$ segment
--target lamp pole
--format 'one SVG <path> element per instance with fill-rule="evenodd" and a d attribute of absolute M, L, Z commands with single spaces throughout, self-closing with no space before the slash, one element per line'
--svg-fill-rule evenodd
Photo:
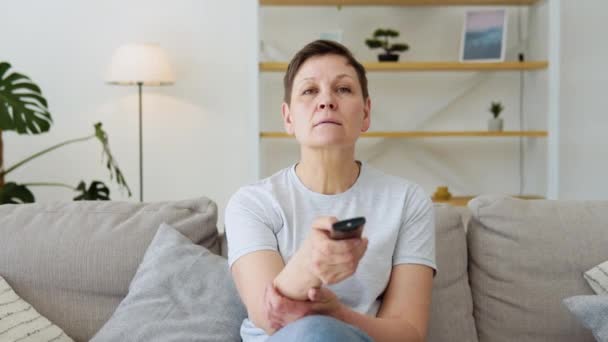
<path fill-rule="evenodd" d="M 142 92 L 143 82 L 137 82 L 138 87 L 139 101 L 139 169 L 140 191 L 140 202 L 143 202 L 143 149 L 142 126 Z"/>

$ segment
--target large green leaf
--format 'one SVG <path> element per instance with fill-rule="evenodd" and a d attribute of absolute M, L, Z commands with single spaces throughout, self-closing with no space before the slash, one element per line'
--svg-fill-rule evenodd
<path fill-rule="evenodd" d="M 110 192 L 109 188 L 102 182 L 98 181 L 93 181 L 87 189 L 85 181 L 81 181 L 77 187 L 77 191 L 81 191 L 81 194 L 73 199 L 76 201 L 83 200 L 109 200 L 110 198 L 109 196 Z"/>
<path fill-rule="evenodd" d="M 0 62 L 0 130 L 10 130 L 15 131 L 20 134 L 39 134 L 48 131 L 52 122 L 51 115 L 48 110 L 48 104 L 46 100 L 42 95 L 41 89 L 26 76 L 22 74 L 10 71 L 11 65 L 5 62 Z"/>
<path fill-rule="evenodd" d="M 0 204 L 13 204 L 32 203 L 35 199 L 33 194 L 26 186 L 17 184 L 13 182 L 7 182 L 4 186 L 0 187 Z"/>

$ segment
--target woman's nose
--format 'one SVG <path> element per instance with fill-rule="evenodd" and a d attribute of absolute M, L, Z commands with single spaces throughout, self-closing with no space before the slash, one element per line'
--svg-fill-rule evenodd
<path fill-rule="evenodd" d="M 322 93 L 319 97 L 318 99 L 319 101 L 317 106 L 319 110 L 334 110 L 337 108 L 337 104 L 332 94 Z"/>
<path fill-rule="evenodd" d="M 329 101 L 324 101 L 319 104 L 319 109 L 326 109 L 327 107 L 332 110 L 335 109 L 335 104 L 333 102 Z"/>

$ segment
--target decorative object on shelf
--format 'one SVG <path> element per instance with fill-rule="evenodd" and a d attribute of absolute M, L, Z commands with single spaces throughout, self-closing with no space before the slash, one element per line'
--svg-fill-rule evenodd
<path fill-rule="evenodd" d="M 140 201 L 143 202 L 143 160 L 142 115 L 142 89 L 143 85 L 150 86 L 172 85 L 175 81 L 175 77 L 167 56 L 164 50 L 157 44 L 129 44 L 120 47 L 116 50 L 112 58 L 108 74 L 107 83 L 117 85 L 137 85 L 139 98 L 139 163 Z"/>
<path fill-rule="evenodd" d="M 502 112 L 504 108 L 501 102 L 493 102 L 492 101 L 491 106 L 489 109 L 490 111 L 493 115 L 493 117 L 488 120 L 488 130 L 491 131 L 502 131 L 503 129 L 503 119 L 499 117 L 500 113 Z"/>
<path fill-rule="evenodd" d="M 435 192 L 432 197 L 433 202 L 434 201 L 448 201 L 452 198 L 452 194 L 449 191 L 447 186 L 438 186 Z"/>
<path fill-rule="evenodd" d="M 27 183 L 5 182 L 5 176 L 30 161 L 47 153 L 66 145 L 96 138 L 102 145 L 106 165 L 110 173 L 110 179 L 115 179 L 119 186 L 127 191 L 130 197 L 131 192 L 114 158 L 110 152 L 107 134 L 103 131 L 101 122 L 94 125 L 95 132 L 88 136 L 65 141 L 38 152 L 12 165 L 5 168 L 3 161 L 3 152 L 2 131 L 14 131 L 18 134 L 28 134 L 37 135 L 49 131 L 52 123 L 52 118 L 48 108 L 47 100 L 43 97 L 41 89 L 28 77 L 20 73 L 10 71 L 11 65 L 6 62 L 0 62 L 0 204 L 9 204 L 30 203 L 35 201 L 35 196 L 28 188 L 38 186 L 54 186 L 67 188 L 79 193 L 73 200 L 109 200 L 110 191 L 104 183 L 99 181 L 93 181 L 88 187 L 84 181 L 80 181 L 77 186 L 54 182 L 33 182 Z"/>
<path fill-rule="evenodd" d="M 383 62 L 390 61 L 395 62 L 399 60 L 399 55 L 395 52 L 403 52 L 409 50 L 409 45 L 402 43 L 397 43 L 389 44 L 389 38 L 395 38 L 399 36 L 399 32 L 395 30 L 391 29 L 376 29 L 373 35 L 374 38 L 366 39 L 365 42 L 367 46 L 371 49 L 382 48 L 386 52 L 378 55 L 378 61 Z"/>
<path fill-rule="evenodd" d="M 465 21 L 463 29 L 461 47 L 461 61 L 490 62 L 499 62 L 504 61 L 506 38 L 507 13 L 505 9 L 494 9 L 486 10 L 473 10 L 465 12 Z"/>

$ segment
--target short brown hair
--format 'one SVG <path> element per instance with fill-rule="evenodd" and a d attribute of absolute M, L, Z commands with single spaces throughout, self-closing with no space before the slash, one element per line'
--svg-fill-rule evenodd
<path fill-rule="evenodd" d="M 334 41 L 324 40 L 317 40 L 308 44 L 298 51 L 290 62 L 284 77 L 284 101 L 288 104 L 290 104 L 292 88 L 295 77 L 300 67 L 310 58 L 318 56 L 331 55 L 336 55 L 341 56 L 347 59 L 347 64 L 353 66 L 357 74 L 362 90 L 363 98 L 367 99 L 369 95 L 367 85 L 366 71 L 362 64 L 357 61 L 349 50 L 343 45 Z"/>

